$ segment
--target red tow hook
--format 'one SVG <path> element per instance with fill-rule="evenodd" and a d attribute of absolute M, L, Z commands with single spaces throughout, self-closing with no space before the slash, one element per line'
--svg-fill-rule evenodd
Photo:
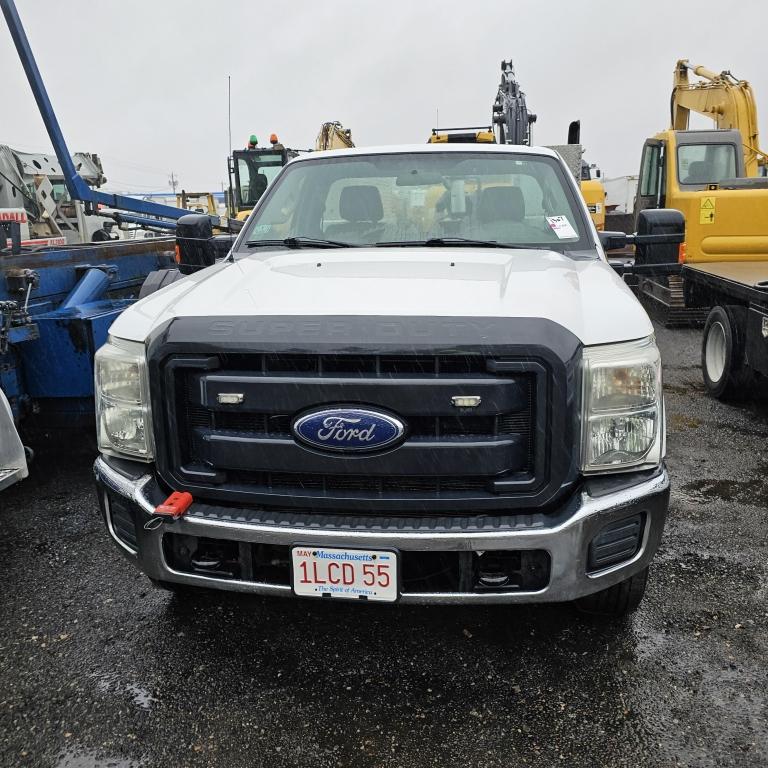
<path fill-rule="evenodd" d="M 162 503 L 155 508 L 153 515 L 144 527 L 147 530 L 154 530 L 162 524 L 164 518 L 169 518 L 168 522 L 171 522 L 181 517 L 186 513 L 193 502 L 193 496 L 188 492 L 183 492 L 175 491 Z"/>
<path fill-rule="evenodd" d="M 167 516 L 176 519 L 184 515 L 187 511 L 193 502 L 193 496 L 188 492 L 181 492 L 175 491 L 161 504 L 156 507 L 154 514 L 162 516 Z"/>

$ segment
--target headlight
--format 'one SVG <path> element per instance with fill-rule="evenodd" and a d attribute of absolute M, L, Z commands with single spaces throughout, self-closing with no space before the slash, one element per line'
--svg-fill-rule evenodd
<path fill-rule="evenodd" d="M 653 336 L 640 341 L 584 348 L 584 406 L 582 436 L 582 470 L 587 473 L 601 472 L 656 465 L 661 461 L 664 431 L 660 355 Z"/>
<path fill-rule="evenodd" d="M 110 337 L 107 343 L 98 350 L 95 357 L 95 393 L 98 443 L 101 452 L 116 455 L 127 455 L 145 461 L 152 460 L 153 452 L 149 390 L 144 345 Z"/>

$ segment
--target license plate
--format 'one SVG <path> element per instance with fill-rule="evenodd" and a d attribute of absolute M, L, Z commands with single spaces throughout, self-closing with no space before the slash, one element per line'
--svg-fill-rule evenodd
<path fill-rule="evenodd" d="M 398 599 L 397 573 L 397 553 L 392 551 L 344 549 L 295 545 L 292 549 L 292 582 L 294 593 L 301 596 L 334 598 L 392 602 Z"/>

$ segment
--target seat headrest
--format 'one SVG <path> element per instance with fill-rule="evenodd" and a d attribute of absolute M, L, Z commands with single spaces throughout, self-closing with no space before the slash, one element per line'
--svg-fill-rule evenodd
<path fill-rule="evenodd" d="M 258 173 L 252 177 L 250 181 L 250 186 L 254 189 L 262 192 L 267 189 L 268 184 L 268 180 L 266 176 L 262 173 Z"/>
<path fill-rule="evenodd" d="M 478 220 L 483 223 L 495 221 L 511 221 L 518 222 L 523 221 L 525 214 L 525 208 L 524 199 L 521 191 L 518 187 L 506 186 L 486 187 L 482 190 L 477 210 Z"/>
<path fill-rule="evenodd" d="M 711 180 L 710 165 L 705 161 L 694 161 L 689 164 L 687 176 L 684 183 L 693 184 L 703 184 L 707 183 Z"/>
<path fill-rule="evenodd" d="M 356 185 L 344 187 L 341 191 L 339 206 L 340 217 L 349 222 L 379 222 L 383 217 L 383 208 L 381 196 L 377 187 L 372 185 Z"/>

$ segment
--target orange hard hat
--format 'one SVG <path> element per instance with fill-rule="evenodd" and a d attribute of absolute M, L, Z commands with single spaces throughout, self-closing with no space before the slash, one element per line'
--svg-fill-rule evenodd
<path fill-rule="evenodd" d="M 270 142 L 273 143 L 278 143 L 278 139 L 277 134 L 273 133 L 270 136 Z"/>

